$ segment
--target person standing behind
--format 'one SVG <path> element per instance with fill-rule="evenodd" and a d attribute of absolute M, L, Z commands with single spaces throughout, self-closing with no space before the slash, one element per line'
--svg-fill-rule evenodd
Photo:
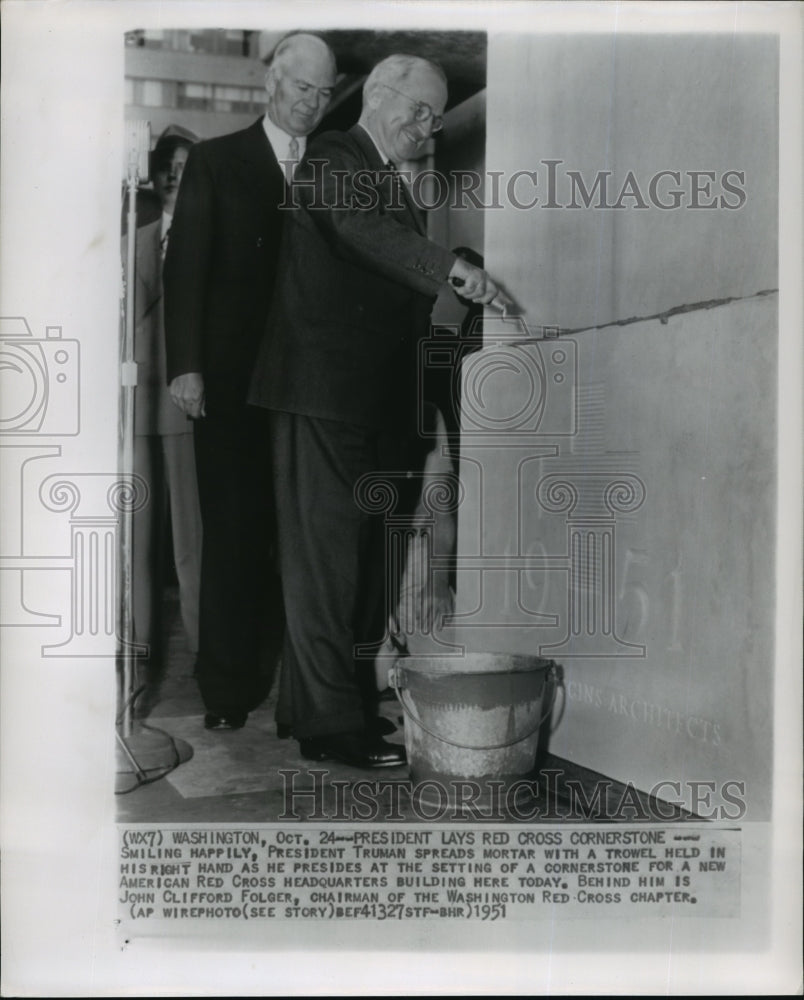
<path fill-rule="evenodd" d="M 184 166 L 197 135 L 173 124 L 161 134 L 150 157 L 150 170 L 155 194 L 161 206 L 160 218 L 138 229 L 136 241 L 134 355 L 138 373 L 135 400 L 134 472 L 148 484 L 148 503 L 135 514 L 133 522 L 133 616 L 136 641 L 148 645 L 152 664 L 158 655 L 168 507 L 170 511 L 174 559 L 179 588 L 180 612 L 190 651 L 195 654 L 198 648 L 199 597 L 202 535 L 191 422 L 173 406 L 166 384 L 166 367 L 163 322 L 163 258 Z M 127 240 L 123 240 L 124 267 L 127 255 Z"/>
<path fill-rule="evenodd" d="M 322 39 L 301 32 L 282 39 L 274 51 L 265 77 L 266 115 L 246 130 L 198 143 L 189 156 L 177 204 L 164 270 L 167 371 L 171 395 L 178 408 L 195 421 L 195 446 L 204 535 L 201 578 L 200 633 L 197 678 L 206 710 L 205 727 L 214 730 L 240 728 L 264 695 L 259 666 L 260 651 L 268 630 L 281 631 L 281 605 L 277 587 L 272 547 L 274 523 L 268 462 L 269 444 L 265 414 L 246 405 L 246 394 L 258 345 L 268 315 L 285 212 L 279 211 L 292 162 L 303 156 L 306 136 L 318 125 L 331 98 L 336 72 L 334 55 Z"/>
<path fill-rule="evenodd" d="M 405 762 L 404 749 L 383 740 L 374 726 L 372 696 L 363 678 L 373 665 L 355 659 L 355 645 L 379 643 L 383 636 L 390 567 L 384 565 L 384 520 L 357 504 L 354 489 L 364 474 L 405 473 L 416 462 L 417 344 L 427 333 L 432 301 L 448 278 L 462 281 L 462 295 L 471 301 L 490 302 L 499 291 L 490 276 L 426 238 L 424 220 L 395 167 L 423 156 L 426 143 L 440 127 L 447 99 L 446 77 L 438 66 L 416 56 L 392 55 L 380 62 L 365 81 L 361 119 L 348 133 L 328 132 L 314 139 L 296 176 L 292 193 L 299 206 L 288 215 L 274 304 L 252 383 L 251 401 L 270 410 L 282 580 L 287 622 L 283 662 L 292 696 L 293 732 L 303 757 L 313 760 L 335 759 L 360 768 L 396 767 Z"/>

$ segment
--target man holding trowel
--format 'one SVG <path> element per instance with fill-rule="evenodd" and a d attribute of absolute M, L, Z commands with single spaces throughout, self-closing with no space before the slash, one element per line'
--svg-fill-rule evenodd
<path fill-rule="evenodd" d="M 404 764 L 404 748 L 383 740 L 377 722 L 372 662 L 356 663 L 354 647 L 383 639 L 388 575 L 385 564 L 383 517 L 356 498 L 356 485 L 366 474 L 389 473 L 390 489 L 405 492 L 405 474 L 421 460 L 416 438 L 418 340 L 427 335 L 431 305 L 441 286 L 449 280 L 472 302 L 504 304 L 500 288 L 486 272 L 426 239 L 424 219 L 396 168 L 423 155 L 429 138 L 441 129 L 448 85 L 440 67 L 417 57 L 393 54 L 378 64 L 365 81 L 361 119 L 348 133 L 326 133 L 311 142 L 292 184 L 295 207 L 288 215 L 272 311 L 251 384 L 250 402 L 270 410 L 281 569 L 287 624 L 278 721 L 289 722 L 306 760 L 333 759 L 366 769 Z M 415 506 L 416 496 L 399 498 L 396 514 Z"/>

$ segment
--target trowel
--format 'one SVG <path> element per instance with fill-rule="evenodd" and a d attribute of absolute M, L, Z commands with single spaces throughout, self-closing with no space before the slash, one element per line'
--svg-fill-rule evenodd
<path fill-rule="evenodd" d="M 513 299 L 500 289 L 497 294 L 489 304 L 489 306 L 501 312 L 503 319 L 522 317 L 522 312 Z M 465 283 L 463 279 L 458 277 L 453 277 L 448 280 L 450 284 L 454 289 L 459 289 L 463 287 Z"/>
<path fill-rule="evenodd" d="M 511 342 L 522 341 L 530 341 L 538 339 L 556 339 L 559 335 L 559 328 L 555 326 L 532 327 L 526 322 L 524 311 L 506 292 L 499 290 L 497 294 L 487 306 L 500 312 L 500 318 L 504 321 L 510 321 L 516 328 L 504 332 L 513 338 Z M 451 278 L 449 283 L 458 290 L 465 283 L 459 278 Z M 501 331 L 496 331 L 498 337 Z"/>

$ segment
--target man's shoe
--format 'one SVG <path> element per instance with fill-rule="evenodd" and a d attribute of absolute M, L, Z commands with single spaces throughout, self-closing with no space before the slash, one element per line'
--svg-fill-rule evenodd
<path fill-rule="evenodd" d="M 292 728 L 290 724 L 276 722 L 276 735 L 278 740 L 285 740 L 290 738 L 292 734 Z"/>
<path fill-rule="evenodd" d="M 395 767 L 407 765 L 406 751 L 404 746 L 387 742 L 380 738 L 375 738 L 371 743 L 367 752 L 367 766 L 371 768 Z"/>
<path fill-rule="evenodd" d="M 301 755 L 305 760 L 319 762 L 327 760 L 332 758 L 329 744 L 322 738 L 300 739 L 299 746 Z"/>
<path fill-rule="evenodd" d="M 316 737 L 300 741 L 300 751 L 303 759 L 320 762 L 327 760 L 333 760 L 362 769 L 371 769 L 404 766 L 407 761 L 404 747 L 389 743 L 378 737 L 367 737 L 363 734 L 347 733 Z"/>
<path fill-rule="evenodd" d="M 368 722 L 368 729 L 371 734 L 380 737 L 390 735 L 397 730 L 397 726 L 387 717 L 378 715 Z"/>
<path fill-rule="evenodd" d="M 205 714 L 204 725 L 207 730 L 220 731 L 241 729 L 245 724 L 247 715 L 243 714 L 234 714 L 220 715 L 212 712 Z"/>

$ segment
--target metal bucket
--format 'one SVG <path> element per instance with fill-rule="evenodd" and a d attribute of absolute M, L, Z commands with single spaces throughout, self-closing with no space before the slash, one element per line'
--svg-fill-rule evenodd
<path fill-rule="evenodd" d="M 389 673 L 389 682 L 395 690 L 405 714 L 405 742 L 414 796 L 422 802 L 456 807 L 485 806 L 493 798 L 519 797 L 533 794 L 526 780 L 535 776 L 539 758 L 546 752 L 550 719 L 558 687 L 563 685 L 562 668 L 552 661 L 532 656 L 496 654 L 467 654 L 462 657 L 404 657 Z"/>

